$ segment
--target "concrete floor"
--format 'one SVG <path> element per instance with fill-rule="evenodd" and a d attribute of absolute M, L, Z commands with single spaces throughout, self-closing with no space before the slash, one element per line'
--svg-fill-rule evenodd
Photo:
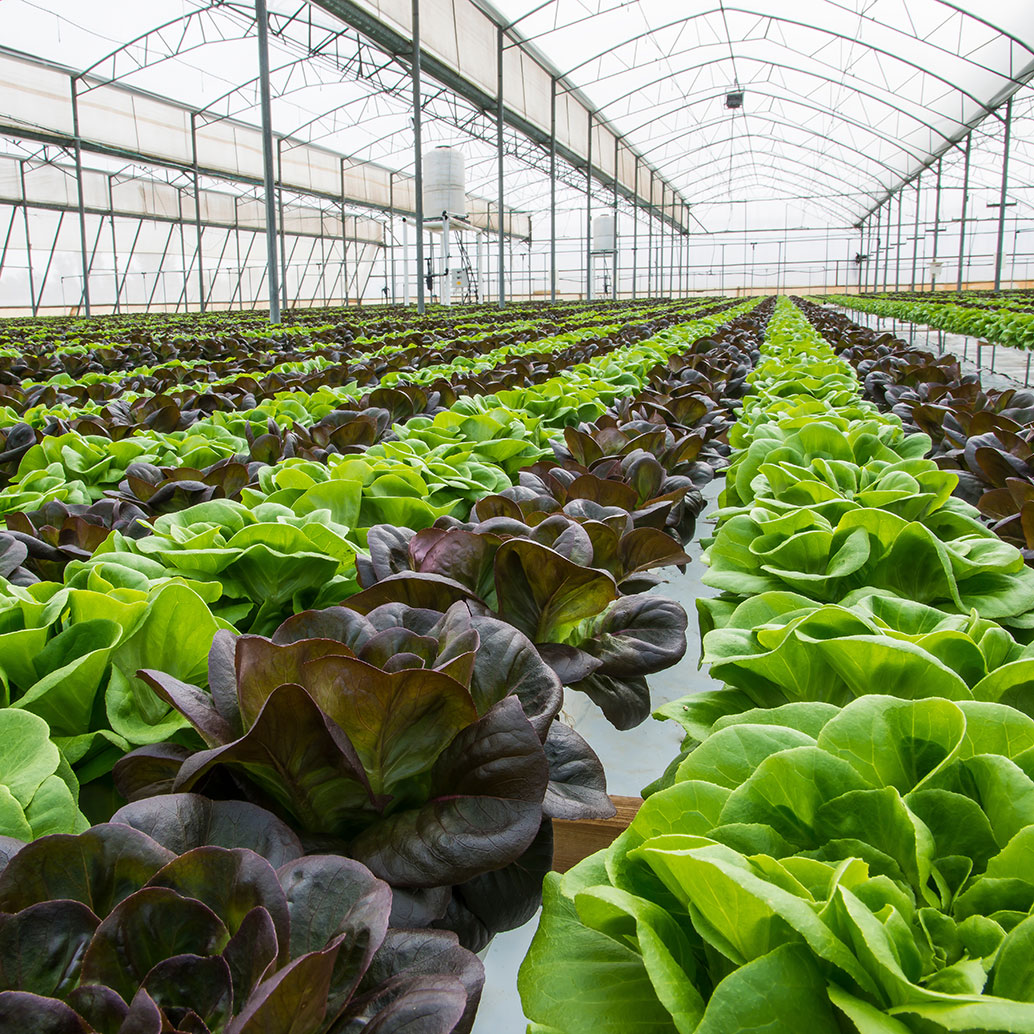
<path fill-rule="evenodd" d="M 603 762 L 610 794 L 638 797 L 642 787 L 660 775 L 678 750 L 682 739 L 680 730 L 673 722 L 660 722 L 650 719 L 638 728 L 623 732 L 614 729 L 594 704 L 581 694 L 570 691 L 563 711 L 569 723 L 585 737 Z M 712 534 L 708 519 L 725 479 L 719 478 L 704 492 L 709 504 L 698 522 L 694 541 L 686 548 L 694 561 L 683 576 L 675 570 L 673 579 L 651 591 L 680 602 L 690 616 L 687 654 L 677 666 L 649 678 L 655 706 L 695 692 L 716 688 L 706 673 L 697 669 L 700 647 L 694 600 L 717 593 L 699 581 L 706 568 L 700 561 L 699 537 Z M 516 986 L 517 972 L 537 927 L 537 917 L 520 929 L 497 936 L 484 954 L 486 983 L 473 1034 L 523 1034 L 526 1026 Z"/>

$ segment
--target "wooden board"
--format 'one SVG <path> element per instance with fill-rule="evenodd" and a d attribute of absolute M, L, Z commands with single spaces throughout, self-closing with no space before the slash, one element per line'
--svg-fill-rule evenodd
<path fill-rule="evenodd" d="M 643 803 L 642 798 L 611 796 L 617 812 L 613 818 L 605 820 L 554 820 L 554 847 L 553 870 L 562 874 L 586 857 L 609 846 L 629 825 Z"/>

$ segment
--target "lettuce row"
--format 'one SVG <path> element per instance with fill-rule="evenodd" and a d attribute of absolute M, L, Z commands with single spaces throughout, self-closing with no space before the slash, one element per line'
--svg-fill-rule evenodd
<path fill-rule="evenodd" d="M 857 381 L 786 300 L 779 300 L 753 386 L 730 440 L 736 445 L 706 579 L 725 593 L 699 603 L 705 660 L 728 687 L 675 702 L 657 714 L 682 723 L 687 742 L 626 832 L 609 848 L 545 883 L 543 917 L 518 982 L 533 1034 L 603 1034 L 628 1030 L 693 1032 L 835 1030 L 857 1034 L 938 1034 L 950 1031 L 1033 1031 L 1034 878 L 1026 850 L 1034 841 L 1034 720 L 1029 715 L 1030 658 L 1023 630 L 1034 600 L 1019 553 L 990 536 L 971 509 L 950 498 L 952 483 L 924 456 L 924 435 L 905 436 L 898 420 L 859 400 Z"/>

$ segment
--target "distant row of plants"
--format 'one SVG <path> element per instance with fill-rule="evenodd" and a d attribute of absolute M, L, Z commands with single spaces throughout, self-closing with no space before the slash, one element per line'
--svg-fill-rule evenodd
<path fill-rule="evenodd" d="M 883 317 L 906 321 L 1015 348 L 1028 349 L 1034 348 L 1034 310 L 1009 304 L 988 307 L 983 304 L 972 305 L 965 302 L 917 301 L 892 297 L 869 297 L 857 295 L 828 295 L 816 300 Z"/>
<path fill-rule="evenodd" d="M 1020 549 L 1029 565 L 1034 561 L 1034 391 L 1012 389 L 998 390 L 984 388 L 978 374 L 965 374 L 954 354 L 938 355 L 911 347 L 890 335 L 860 328 L 845 317 L 802 301 L 811 319 L 837 351 L 857 369 L 866 396 L 883 409 L 894 411 L 909 428 L 926 433 L 932 440 L 931 456 L 942 469 L 955 472 L 958 480 L 953 494 L 976 506 L 985 520 L 1001 538 Z"/>
<path fill-rule="evenodd" d="M 1031 970 L 1034 944 L 1034 880 L 1027 853 L 1034 840 L 1034 654 L 1030 646 L 1034 583 L 1020 553 L 995 535 L 972 506 L 952 495 L 958 477 L 926 457 L 932 443 L 865 399 L 853 372 L 787 299 L 780 299 L 739 422 L 729 434 L 734 453 L 704 580 L 721 594 L 699 602 L 704 661 L 726 686 L 664 706 L 658 716 L 678 721 L 687 732 L 682 752 L 650 788 L 642 811 L 612 847 L 545 883 L 544 915 L 519 979 L 525 1011 L 541 1034 L 643 1030 L 688 1032 L 836 1030 L 867 1034 L 1034 1031 Z"/>

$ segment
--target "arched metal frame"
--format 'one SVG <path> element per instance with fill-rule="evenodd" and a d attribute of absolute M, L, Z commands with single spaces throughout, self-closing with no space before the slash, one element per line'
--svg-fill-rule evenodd
<path fill-rule="evenodd" d="M 666 182 L 691 173 L 695 204 L 720 204 L 721 188 L 748 181 L 767 184 L 771 199 L 805 199 L 831 219 L 866 224 L 897 194 L 922 171 L 956 149 L 960 156 L 975 127 L 988 117 L 1003 120 L 997 109 L 1010 99 L 1003 94 L 983 99 L 902 52 L 781 14 L 721 5 L 667 21 L 591 56 L 553 77 L 554 91 L 575 90 L 577 74 L 647 37 L 705 19 L 736 13 L 758 19 L 758 25 L 784 24 L 849 42 L 929 77 L 974 106 L 980 117 L 965 120 L 940 113 L 950 124 L 946 130 L 923 116 L 922 105 L 894 103 L 892 92 L 808 54 L 810 68 L 736 51 L 733 41 L 719 39 L 713 46 L 729 47 L 730 54 L 679 65 L 679 58 L 699 58 L 702 47 L 687 47 L 638 64 L 638 70 L 663 63 L 678 75 L 696 75 L 729 61 L 758 65 L 770 78 L 743 79 L 739 84 L 772 104 L 766 111 L 750 110 L 751 123 L 764 122 L 773 132 L 749 132 L 748 141 L 788 142 L 775 131 L 789 128 L 807 139 L 789 143 L 803 158 L 788 154 L 767 155 L 765 168 L 730 174 L 728 168 L 701 174 L 686 164 L 686 154 L 736 153 L 737 133 L 720 134 L 728 115 L 671 130 L 635 149 L 637 168 Z M 272 70 L 267 80 L 272 86 L 281 77 L 275 96 L 281 100 L 326 82 L 306 76 L 310 62 L 325 62 L 355 83 L 360 79 L 336 48 L 341 41 L 379 57 L 378 77 L 369 91 L 303 121 L 279 137 L 284 148 L 333 136 L 354 109 L 390 96 L 406 104 L 411 73 L 406 55 L 382 50 L 351 27 L 332 28 L 320 24 L 320 33 L 307 44 L 291 38 L 287 30 L 312 18 L 312 6 L 303 3 L 294 14 L 268 12 L 269 34 L 300 55 Z M 73 97 L 107 83 L 116 83 L 156 64 L 220 42 L 249 38 L 257 32 L 258 18 L 248 0 L 208 0 L 204 4 L 125 43 L 73 77 Z M 937 151 L 925 153 L 900 136 L 830 107 L 778 91 L 770 76 L 777 68 L 849 90 L 882 110 L 895 113 L 943 142 Z M 506 171 L 512 181 L 556 169 L 570 188 L 581 191 L 591 209 L 594 204 L 618 205 L 617 176 L 606 176 L 590 159 L 588 166 L 558 159 L 555 144 L 548 150 L 506 125 L 505 153 L 517 163 Z M 667 119 L 677 110 L 712 104 L 719 97 L 713 90 L 693 93 L 687 100 L 673 98 L 636 109 L 629 105 L 620 117 L 612 111 L 671 77 L 670 71 L 608 100 L 590 113 L 590 122 L 623 127 L 618 141 L 627 148 L 651 123 Z M 431 84 L 421 96 L 423 115 L 492 148 L 503 152 L 503 118 L 458 98 L 440 84 Z M 796 123 L 779 107 L 823 114 L 892 148 L 919 167 L 903 175 L 886 154 L 872 154 L 847 139 L 830 138 L 814 128 Z M 193 114 L 200 123 L 237 118 L 256 107 L 248 93 L 260 83 L 258 77 L 232 88 Z M 667 186 L 663 205 L 620 199 L 637 223 L 645 217 L 668 225 L 666 232 L 686 234 L 675 222 L 676 212 L 687 203 Z M 923 44 L 999 77 L 1014 91 L 1034 76 L 1034 64 L 1008 74 L 926 39 Z M 947 0 L 935 0 L 960 17 L 985 26 L 1034 58 L 1034 49 L 1018 37 Z M 408 130 L 390 127 L 400 113 L 389 108 L 365 119 L 384 119 L 386 132 L 363 145 L 364 153 L 405 137 Z M 500 46 L 525 48 L 550 34 L 518 35 L 515 27 L 536 12 L 500 26 Z M 831 0 L 830 7 L 894 32 L 904 41 L 919 39 L 905 30 Z M 198 191 L 199 174 L 196 158 L 193 171 L 170 167 L 180 189 Z M 84 267 L 84 300 L 89 306 L 89 276 L 80 173 L 79 203 Z M 857 178 L 861 162 L 871 167 L 856 192 L 829 190 Z M 203 303 L 205 295 L 198 214 L 197 221 L 199 293 Z M 693 150 L 679 149 L 680 142 L 719 130 Z M 599 10 L 549 30 L 558 31 L 609 13 Z M 598 85 L 621 81 L 628 68 L 596 77 Z M 872 205 L 859 220 L 850 198 L 868 199 Z M 81 144 L 76 127 L 69 150 L 81 166 Z M 773 50 L 792 50 L 773 38 L 763 43 Z M 487 154 L 471 166 L 490 163 L 495 156 Z M 838 78 L 822 73 L 821 67 L 841 72 Z M 649 111 L 650 120 L 627 123 Z M 400 175 L 412 162 L 398 162 Z M 832 150 L 820 148 L 818 140 L 826 140 Z M 752 36 L 739 42 L 761 43 Z M 1025 160 L 1013 154 L 1014 165 Z M 999 238 L 1005 216 L 999 218 Z"/>

